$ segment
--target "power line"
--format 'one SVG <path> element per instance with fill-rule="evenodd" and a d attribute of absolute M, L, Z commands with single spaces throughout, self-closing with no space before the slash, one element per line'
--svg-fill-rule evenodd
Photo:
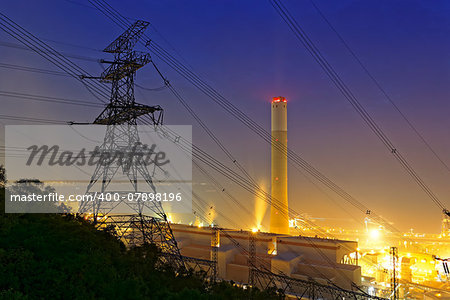
<path fill-rule="evenodd" d="M 65 57 L 69 57 L 74 59 L 92 62 L 98 62 L 99 60 L 95 58 L 84 56 L 73 54 L 62 52 L 61 51 L 61 55 L 64 55 Z M 33 51 L 33 50 L 19 44 L 0 41 L 0 46 L 2 47 L 6 47 L 18 49 L 28 51 Z M 56 55 L 51 52 L 42 50 L 41 52 L 43 52 L 47 54 L 54 55 Z"/>
<path fill-rule="evenodd" d="M 195 159 L 203 163 L 227 178 L 254 195 L 279 208 L 280 206 L 285 207 L 279 200 L 274 198 L 269 194 L 262 190 L 256 185 L 247 179 L 242 177 L 230 169 L 206 152 L 195 145 L 191 145 L 181 137 L 176 144 L 184 150 L 189 152 L 190 146 L 192 147 L 192 154 Z M 330 236 L 327 232 L 306 219 L 303 220 L 304 225 L 320 235 L 329 238 Z M 329 262 L 330 266 L 335 265 L 311 239 L 306 239 L 325 260 Z M 161 126 L 162 133 L 170 140 L 177 134 L 165 126 Z M 299 214 L 291 209 L 288 210 L 290 214 L 298 215 Z M 342 273 L 342 277 L 352 281 L 346 275 Z M 345 248 L 351 249 L 344 245 L 342 246 Z M 150 124 L 149 122 L 145 122 L 145 124 Z M 237 203 L 241 206 L 243 204 Z"/>
<path fill-rule="evenodd" d="M 0 119 L 11 120 L 29 122 L 43 123 L 50 124 L 67 124 L 68 122 L 60 120 L 45 119 L 39 118 L 27 117 L 21 116 L 1 115 L 0 114 Z"/>
<path fill-rule="evenodd" d="M 299 167 L 303 169 L 327 187 L 365 214 L 369 209 L 354 198 L 308 163 L 293 151 L 279 143 L 272 140 L 270 133 L 255 122 L 231 103 L 224 97 L 201 79 L 195 74 L 184 66 L 163 49 L 159 47 L 153 40 L 145 45 L 157 56 L 202 92 L 209 97 L 226 111 L 232 115 L 268 143 L 273 144 L 276 149 L 288 156 L 289 161 L 293 163 L 295 168 Z M 391 227 L 390 223 L 378 216 L 371 210 L 374 219 L 387 228 Z M 115 20 L 113 16 L 105 14 L 117 24 L 121 25 L 124 21 L 120 22 Z"/>
<path fill-rule="evenodd" d="M 174 95 L 182 105 L 204 130 L 219 147 L 226 155 L 238 168 L 241 172 L 243 174 L 256 186 L 260 189 L 261 188 L 247 171 L 239 164 L 235 158 L 231 153 L 223 144 L 219 139 L 212 131 L 200 118 L 194 111 L 190 106 L 174 88 L 170 83 L 161 73 L 153 61 L 153 64 L 158 73 Z M 242 207 L 239 202 L 231 197 L 231 199 L 241 206 L 241 209 L 252 215 L 245 206 Z M 313 185 L 321 191 L 327 196 L 328 196 L 323 190 L 302 173 Z M 256 221 L 256 218 L 253 214 L 253 217 Z M 341 208 L 341 205 L 336 204 Z M 329 197 L 333 202 L 335 201 Z M 344 208 L 344 211 L 348 212 Z"/>
<path fill-rule="evenodd" d="M 270 2 L 276 11 L 290 28 L 297 38 L 313 57 L 314 59 L 326 73 L 333 83 L 349 102 L 376 136 L 381 140 L 384 145 L 393 155 L 403 168 L 413 179 L 416 183 L 439 208 L 443 211 L 447 211 L 444 205 L 423 180 L 399 151 L 388 137 L 365 109 L 345 83 L 342 80 L 338 74 L 325 58 L 323 56 L 300 26 L 280 0 L 270 0 Z"/>
<path fill-rule="evenodd" d="M 135 86 L 139 88 L 140 89 L 147 91 L 155 92 L 156 91 L 161 91 L 167 89 L 167 85 L 159 86 L 161 87 L 151 88 L 145 87 L 141 85 L 135 83 Z"/>
<path fill-rule="evenodd" d="M 363 213 L 366 214 L 367 211 L 371 211 L 371 219 L 393 232 L 400 232 L 390 223 L 360 202 L 341 188 L 303 159 L 295 152 L 272 139 L 270 134 L 262 127 L 241 111 L 218 92 L 172 56 L 144 34 L 149 39 L 143 44 L 154 54 L 211 99 L 264 140 L 286 155 L 295 168 L 300 167 L 325 186 L 330 189 Z M 111 14 L 111 8 L 108 10 L 96 6 L 98 10 L 104 14 L 120 27 L 125 28 L 128 21 L 116 11 Z"/>
<path fill-rule="evenodd" d="M 45 74 L 52 75 L 68 77 L 72 76 L 64 72 L 55 71 L 46 69 L 30 67 L 20 65 L 12 64 L 0 63 L 0 68 L 3 68 L 16 70 L 30 72 Z M 153 88 L 149 88 L 135 83 L 135 86 L 143 90 L 155 92 L 153 91 L 161 91 L 167 88 L 167 86 L 165 85 L 159 87 Z"/>
<path fill-rule="evenodd" d="M 90 47 L 78 45 L 76 44 L 66 42 L 58 41 L 51 39 L 43 38 L 43 40 L 54 43 L 58 44 L 72 47 L 77 48 L 89 50 L 97 52 L 102 52 L 102 50 Z"/>
<path fill-rule="evenodd" d="M 419 138 L 441 164 L 450 172 L 450 168 L 431 146 L 430 144 L 413 124 L 401 110 L 384 88 L 382 87 L 380 83 L 356 54 L 342 36 L 331 23 L 328 19 L 315 3 L 313 0 L 310 0 L 311 3 L 317 11 L 321 17 L 327 24 L 336 35 L 345 47 L 372 81 L 394 108 L 400 115 L 412 130 Z"/>
<path fill-rule="evenodd" d="M 89 76 L 89 73 L 68 59 L 62 54 L 54 49 L 38 38 L 13 21 L 4 14 L 0 13 L 0 28 L 4 31 L 23 44 L 28 48 L 32 50 L 74 78 L 79 81 L 101 102 L 106 103 L 105 101 L 99 98 L 99 96 L 109 99 L 109 90 L 104 86 L 95 85 L 91 82 L 83 80 L 81 76 Z"/>
<path fill-rule="evenodd" d="M 45 96 L 15 92 L 11 92 L 0 90 L 0 97 L 12 98 L 16 98 L 25 100 L 30 101 L 35 101 L 55 103 L 74 105 L 89 107 L 103 107 L 102 105 L 94 103 L 88 101 L 71 99 Z"/>
<path fill-rule="evenodd" d="M 165 79 L 159 70 L 154 62 L 152 62 L 154 66 L 158 73 L 165 82 L 168 87 L 182 105 L 197 122 L 203 129 L 208 135 L 225 154 L 237 167 L 249 180 L 256 184 L 254 180 L 241 164 L 237 160 L 227 148 L 223 144 L 219 139 L 200 118 L 189 105 L 173 87 L 170 82 Z"/>
<path fill-rule="evenodd" d="M 22 119 L 23 119 L 23 118 L 22 117 Z M 36 119 L 35 118 L 35 120 L 36 120 Z"/>
<path fill-rule="evenodd" d="M 70 75 L 64 72 L 55 71 L 51 70 L 44 69 L 24 66 L 12 64 L 0 63 L 0 67 L 3 68 L 17 70 L 45 74 L 60 76 L 70 77 Z"/>

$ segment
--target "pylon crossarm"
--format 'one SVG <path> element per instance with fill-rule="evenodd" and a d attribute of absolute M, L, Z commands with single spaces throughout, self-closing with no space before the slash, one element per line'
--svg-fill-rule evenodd
<path fill-rule="evenodd" d="M 105 125 L 113 125 L 123 124 L 127 123 L 132 120 L 135 120 L 140 117 L 146 115 L 152 115 L 156 112 L 162 113 L 163 109 L 159 105 L 155 106 L 151 106 L 135 103 L 128 105 L 118 105 L 114 103 L 110 103 L 105 109 L 97 118 L 94 122 L 94 124 Z"/>
<path fill-rule="evenodd" d="M 136 44 L 149 24 L 150 23 L 146 21 L 138 20 L 131 25 L 128 29 L 103 50 L 104 52 L 113 53 L 118 53 L 131 50 Z"/>
<path fill-rule="evenodd" d="M 136 71 L 144 66 L 151 61 L 151 57 L 149 53 L 141 53 L 134 51 L 128 54 L 125 58 L 117 58 L 101 75 L 102 81 L 106 82 L 110 82 L 116 80 L 120 80 L 128 76 L 133 75 Z"/>

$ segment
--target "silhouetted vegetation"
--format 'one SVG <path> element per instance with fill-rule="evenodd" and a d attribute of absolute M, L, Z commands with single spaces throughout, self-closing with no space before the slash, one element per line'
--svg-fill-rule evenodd
<path fill-rule="evenodd" d="M 0 187 L 4 187 L 4 186 L 6 182 L 6 174 L 5 169 L 3 165 L 0 165 Z"/>
<path fill-rule="evenodd" d="M 0 192 L 1 205 L 0 220 L 0 299 L 249 299 L 273 299 L 278 298 L 275 293 L 255 290 L 245 290 L 224 282 L 211 286 L 199 275 L 195 274 L 177 275 L 169 266 L 155 267 L 159 253 L 155 245 L 151 245 L 127 250 L 121 242 L 107 232 L 99 231 L 87 222 L 72 215 L 50 214 L 4 214 L 4 188 Z"/>

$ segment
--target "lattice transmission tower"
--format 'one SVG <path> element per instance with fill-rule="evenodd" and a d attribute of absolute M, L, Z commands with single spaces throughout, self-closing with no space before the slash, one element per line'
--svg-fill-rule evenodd
<path fill-rule="evenodd" d="M 390 281 L 391 293 L 391 299 L 394 300 L 398 300 L 399 298 L 399 292 L 398 271 L 398 248 L 396 247 L 391 247 L 390 249 L 391 265 L 392 270 L 391 271 Z"/>
<path fill-rule="evenodd" d="M 136 71 L 151 61 L 149 53 L 138 52 L 133 49 L 149 23 L 144 21 L 137 21 L 108 46 L 104 50 L 104 52 L 114 54 L 114 61 L 101 61 L 110 65 L 99 77 L 91 77 L 111 84 L 111 97 L 109 102 L 93 123 L 107 126 L 103 143 L 100 147 L 100 153 L 131 153 L 143 150 L 135 147 L 141 147 L 137 124 L 137 118 L 144 116 L 149 116 L 154 126 L 162 124 L 163 116 L 163 109 L 159 106 L 150 106 L 136 103 L 134 93 L 134 83 Z M 114 209 L 126 201 L 104 201 L 98 199 L 82 203 L 79 213 L 90 213 L 93 222 L 99 227 L 106 227 L 110 229 L 129 245 L 133 246 L 148 243 L 156 243 L 163 252 L 162 258 L 178 269 L 185 269 L 184 263 L 166 215 L 160 202 L 156 201 L 151 202 L 139 200 L 132 203 L 126 203 L 133 212 L 133 214 L 124 215 L 114 214 Z M 99 186 L 100 193 L 118 193 L 121 197 L 130 192 L 156 192 L 152 177 L 144 164 L 129 159 L 125 164 L 97 164 L 94 172 L 87 187 L 86 194 L 93 194 L 94 186 Z M 120 174 L 128 179 L 132 187 L 130 191 L 114 191 L 108 188 L 114 176 Z M 148 210 L 155 216 L 144 215 Z M 138 176 L 143 179 L 138 181 Z"/>

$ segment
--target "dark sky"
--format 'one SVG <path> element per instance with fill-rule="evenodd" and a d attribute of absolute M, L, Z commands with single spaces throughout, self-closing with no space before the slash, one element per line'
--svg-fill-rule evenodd
<path fill-rule="evenodd" d="M 180 59 L 237 106 L 265 128 L 270 129 L 270 98 L 281 95 L 288 99 L 288 129 L 289 147 L 364 204 L 393 222 L 398 229 L 436 232 L 440 230 L 441 212 L 405 172 L 374 135 L 297 40 L 267 1 L 111 1 L 110 4 L 126 16 L 152 22 L 147 33 L 167 50 Z M 404 113 L 423 135 L 442 159 L 450 166 L 449 112 L 450 54 L 450 3 L 446 1 L 346 1 L 315 0 L 319 7 Z M 450 174 L 425 147 L 352 58 L 309 1 L 285 1 L 288 7 L 304 29 L 380 126 L 442 201 L 450 208 Z M 66 53 L 98 58 L 110 58 L 96 49 L 104 48 L 123 31 L 83 0 L 8 1 L 4 0 L 1 11 L 55 48 Z M 268 188 L 270 147 L 161 62 L 155 59 L 161 70 L 248 171 Z M 295 168 L 289 167 L 289 197 L 291 208 L 315 217 L 328 218 L 323 224 L 336 224 L 349 227 L 361 226 L 362 214 L 332 192 L 322 187 L 318 188 Z M 0 90 L 95 101 L 79 82 L 69 78 L 10 70 L 0 68 Z M 101 109 L 26 101 L 1 96 L 1 114 L 84 122 L 93 121 Z M 166 124 L 193 124 L 194 143 L 231 165 L 195 122 L 168 91 L 150 92 L 136 90 L 137 102 L 149 104 L 158 104 L 164 107 Z M 31 52 L 0 46 L 0 63 L 4 63 L 55 70 L 54 66 Z M 231 211 L 220 197 L 207 185 L 197 188 L 206 200 L 243 226 L 253 223 L 245 214 Z M 157 87 L 163 85 L 150 65 L 138 72 L 137 83 L 147 87 Z M 253 197 L 222 180 L 241 202 L 253 210 L 255 205 Z M 98 63 L 80 60 L 73 60 L 96 75 L 103 70 Z M 7 35 L 0 31 L 0 42 L 17 43 Z M 196 183 L 206 182 L 203 177 L 197 176 Z M 239 216 L 249 221 L 241 224 Z M 1 120 L 5 124 L 18 123 Z"/>

